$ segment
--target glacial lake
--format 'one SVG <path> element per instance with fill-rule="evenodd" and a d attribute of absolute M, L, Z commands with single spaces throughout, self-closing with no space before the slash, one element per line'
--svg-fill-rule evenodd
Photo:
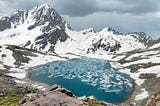
<path fill-rule="evenodd" d="M 91 58 L 75 58 L 73 59 L 56 61 L 52 62 L 32 68 L 32 71 L 30 75 L 30 79 L 33 80 L 47 83 L 48 85 L 58 84 L 70 90 L 77 96 L 93 96 L 97 98 L 98 100 L 105 101 L 111 103 L 115 103 L 115 104 L 123 102 L 130 97 L 134 89 L 134 83 L 133 79 L 131 79 L 129 75 L 120 72 L 112 68 L 106 60 Z"/>

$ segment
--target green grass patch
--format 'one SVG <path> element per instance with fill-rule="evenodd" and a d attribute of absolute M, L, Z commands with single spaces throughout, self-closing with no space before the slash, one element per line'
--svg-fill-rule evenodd
<path fill-rule="evenodd" d="M 103 105 L 97 101 L 95 100 L 89 100 L 87 101 L 89 106 L 105 106 Z"/>
<path fill-rule="evenodd" d="M 0 99 L 0 106 L 16 106 L 20 100 L 21 100 L 23 96 L 15 95 L 8 95 L 6 96 L 1 96 Z"/>

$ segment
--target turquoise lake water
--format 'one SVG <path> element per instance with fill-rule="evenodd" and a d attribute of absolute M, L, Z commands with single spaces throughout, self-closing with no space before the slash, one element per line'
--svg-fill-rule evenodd
<path fill-rule="evenodd" d="M 120 103 L 124 101 L 129 98 L 132 93 L 134 89 L 134 81 L 126 74 L 120 72 L 110 67 L 110 66 L 107 61 L 98 59 L 90 58 L 75 58 L 73 59 L 60 61 L 56 61 L 48 63 L 44 65 L 37 66 L 33 68 L 30 77 L 30 79 L 42 82 L 44 82 L 50 85 L 57 84 L 58 84 L 70 90 L 77 96 L 94 96 L 99 100 L 105 101 L 111 103 Z"/>

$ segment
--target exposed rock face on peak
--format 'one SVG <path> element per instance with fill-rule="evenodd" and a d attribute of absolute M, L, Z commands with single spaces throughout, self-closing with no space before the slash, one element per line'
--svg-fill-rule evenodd
<path fill-rule="evenodd" d="M 58 41 L 63 42 L 66 40 L 67 40 L 68 36 L 63 29 L 55 28 L 55 29 L 47 33 L 45 33 L 39 36 L 35 39 L 35 44 L 31 45 L 31 48 L 34 49 L 41 51 L 41 50 L 45 49 L 46 46 L 49 45 L 50 45 L 48 49 L 46 50 L 52 51 L 50 52 L 54 52 L 54 49 L 55 45 Z M 32 48 L 33 47 L 35 48 Z"/>
<path fill-rule="evenodd" d="M 92 28 L 88 28 L 90 29 L 86 29 L 81 31 L 80 32 L 84 34 L 91 33 L 95 33 L 96 31 Z"/>
<path fill-rule="evenodd" d="M 0 31 L 2 31 L 6 29 L 11 27 L 10 19 L 8 17 L 4 17 L 0 19 Z"/>
<path fill-rule="evenodd" d="M 116 29 L 110 28 L 106 29 L 110 32 L 112 32 L 112 33 L 117 35 L 124 34 L 120 32 L 115 30 Z"/>
<path fill-rule="evenodd" d="M 128 33 L 129 35 L 134 37 L 140 42 L 148 46 L 150 44 L 152 40 L 152 38 L 143 32 L 135 32 L 131 33 Z"/>
<path fill-rule="evenodd" d="M 39 8 L 38 6 L 35 10 L 36 11 L 35 13 L 33 12 L 34 17 L 32 18 L 35 19 L 36 22 L 33 24 L 33 27 L 39 25 L 44 25 L 47 21 L 48 23 L 48 25 L 44 27 L 43 32 L 46 32 L 57 26 L 63 29 L 65 29 L 65 27 L 66 21 L 52 8 L 44 6 L 44 7 Z M 33 28 L 28 28 L 31 29 Z"/>
<path fill-rule="evenodd" d="M 97 41 L 98 42 L 93 43 L 91 48 L 88 49 L 87 53 L 91 52 L 95 52 L 99 49 L 101 49 L 105 51 L 112 52 L 116 52 L 118 49 L 119 51 L 119 49 L 121 46 L 119 42 L 114 41 L 114 43 L 116 44 L 112 45 L 108 42 L 106 41 L 108 40 L 103 39 L 105 40 L 101 39 Z"/>

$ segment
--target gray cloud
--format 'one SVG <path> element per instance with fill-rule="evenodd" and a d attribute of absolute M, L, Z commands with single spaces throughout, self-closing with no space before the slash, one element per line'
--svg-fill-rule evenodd
<path fill-rule="evenodd" d="M 95 12 L 99 12 L 101 11 L 108 12 L 115 11 L 119 13 L 127 13 L 138 14 L 142 14 L 151 12 L 158 11 L 160 10 L 159 8 L 159 4 L 160 2 L 156 0 L 122 0 L 54 0 L 54 7 L 62 14 L 66 14 L 72 16 L 83 16 L 91 14 Z"/>
<path fill-rule="evenodd" d="M 110 13 L 106 12 L 98 12 L 87 16 L 81 17 L 74 17 L 64 16 L 71 25 L 73 28 L 81 30 L 84 29 L 91 27 L 92 27 L 97 30 L 101 30 L 103 28 L 107 27 L 111 27 L 117 30 L 118 31 L 125 33 L 130 32 L 144 32 L 151 36 L 155 38 L 160 37 L 160 26 L 159 22 L 160 18 L 158 17 L 152 17 L 150 14 L 146 15 L 141 15 L 141 16 L 133 14 L 119 14 L 115 12 Z"/>
<path fill-rule="evenodd" d="M 128 12 L 137 14 L 141 14 L 142 12 L 142 14 L 151 12 L 160 11 L 160 7 L 159 9 L 160 5 L 160 1 L 154 0 L 138 0 L 140 1 L 132 0 L 120 0 L 127 5 L 128 4 L 133 5 L 133 7 L 125 11 Z"/>
<path fill-rule="evenodd" d="M 0 3 L 3 6 L 0 6 L 0 13 L 6 13 L 4 12 L 8 10 L 7 9 L 10 9 L 10 11 L 12 11 L 18 9 L 24 10 L 25 9 L 29 9 L 35 6 L 46 2 L 50 4 L 52 6 L 59 12 L 64 15 L 68 15 L 73 17 L 80 16 L 84 16 L 95 13 L 96 12 L 111 12 L 124 13 L 139 14 L 143 14 L 158 11 L 160 11 L 160 1 L 154 0 L 115 0 L 1 0 Z M 6 9 L 4 8 L 8 8 Z"/>
<path fill-rule="evenodd" d="M 55 0 L 54 3 L 54 7 L 60 12 L 62 13 L 60 14 L 66 14 L 72 16 L 82 16 L 90 14 L 96 11 L 97 9 L 97 8 L 93 2 L 92 0 Z"/>
<path fill-rule="evenodd" d="M 0 15 L 3 16 L 10 14 L 11 14 L 17 10 L 22 10 L 29 9 L 39 4 L 41 4 L 35 0 L 0 0 Z"/>

